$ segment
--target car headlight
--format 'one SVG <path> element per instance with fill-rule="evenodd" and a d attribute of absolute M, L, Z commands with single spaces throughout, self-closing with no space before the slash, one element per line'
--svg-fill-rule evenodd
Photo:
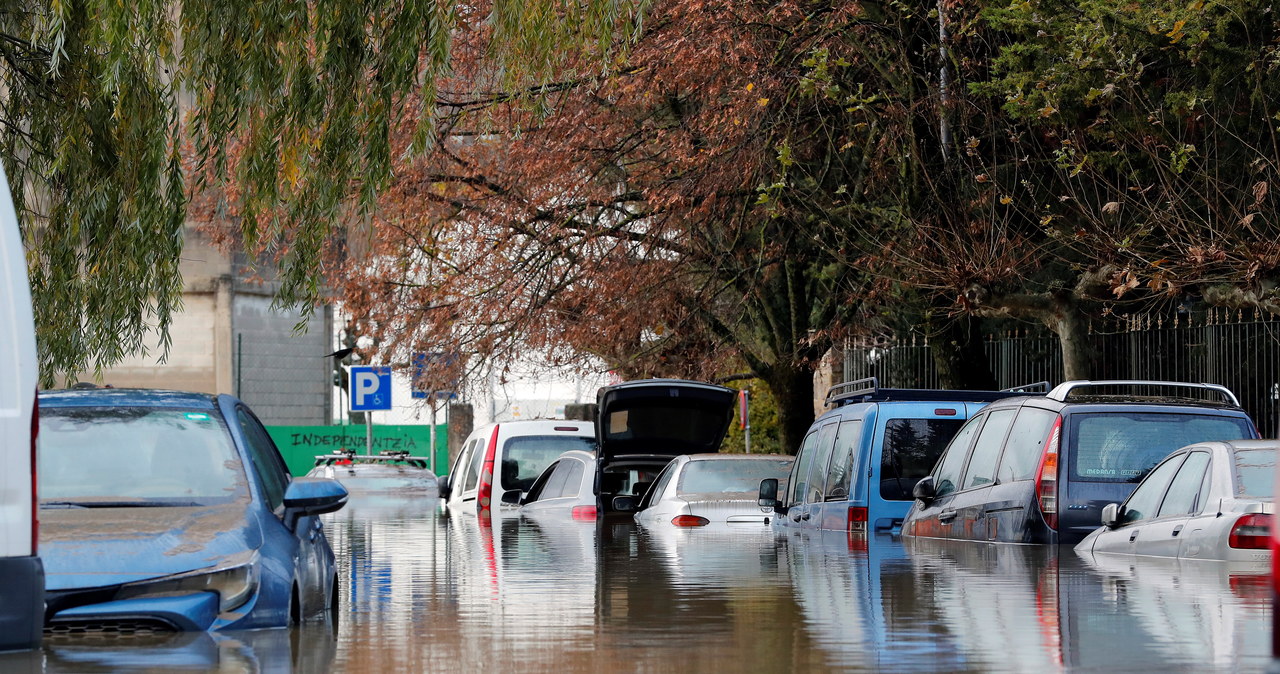
<path fill-rule="evenodd" d="M 225 612 L 240 607 L 256 592 L 260 581 L 259 556 L 255 551 L 247 561 L 229 560 L 227 564 L 213 569 L 205 569 L 124 586 L 117 597 L 121 599 L 187 594 L 198 592 L 217 592 L 220 598 L 219 612 Z"/>

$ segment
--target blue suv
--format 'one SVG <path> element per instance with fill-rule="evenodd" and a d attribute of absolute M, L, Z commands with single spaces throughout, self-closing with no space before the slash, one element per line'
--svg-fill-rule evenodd
<path fill-rule="evenodd" d="M 97 388 L 41 393 L 38 451 L 41 542 L 47 580 L 45 634 L 117 634 L 286 626 L 309 618 L 336 614 L 338 581 L 332 552 L 317 515 L 342 508 L 348 493 L 336 480 L 290 477 L 281 456 L 262 425 L 245 404 L 232 396 L 164 391 Z"/>
<path fill-rule="evenodd" d="M 912 503 L 915 483 L 930 473 L 946 445 L 966 421 L 986 404 L 1003 398 L 1025 396 L 1030 389 L 1048 386 L 1042 383 L 1004 391 L 971 391 L 880 388 L 875 377 L 838 384 L 827 391 L 826 402 L 837 407 L 817 418 L 801 444 L 785 493 L 778 494 L 778 480 L 763 480 L 758 505 L 775 509 L 777 527 L 840 530 L 863 535 L 869 531 L 892 531 L 899 527 Z"/>

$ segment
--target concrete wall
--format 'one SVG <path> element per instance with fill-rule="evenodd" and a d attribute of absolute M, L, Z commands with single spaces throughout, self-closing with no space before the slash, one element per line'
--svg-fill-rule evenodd
<path fill-rule="evenodd" d="M 218 321 L 217 293 L 201 293 L 189 292 L 184 295 L 184 310 L 175 316 L 171 327 L 172 343 L 167 360 L 160 362 L 162 352 L 157 335 L 152 335 L 147 340 L 148 355 L 136 355 L 103 372 L 102 382 L 117 387 L 155 387 L 211 393 L 223 392 L 218 387 L 215 363 L 216 325 Z M 87 374 L 80 377 L 82 381 L 92 381 L 92 375 Z"/>
<path fill-rule="evenodd" d="M 272 297 L 237 293 L 232 300 L 232 360 L 235 384 L 239 397 L 249 404 L 264 423 L 272 425 L 323 425 L 328 424 L 332 391 L 332 360 L 325 355 L 331 352 L 329 307 L 319 308 L 307 321 L 306 332 L 295 334 L 294 327 L 303 318 L 300 311 L 277 311 L 271 309 Z"/>

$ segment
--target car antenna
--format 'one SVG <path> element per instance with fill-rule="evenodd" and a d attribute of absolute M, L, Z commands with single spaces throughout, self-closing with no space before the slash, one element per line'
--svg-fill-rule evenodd
<path fill-rule="evenodd" d="M 1218 511 L 1216 517 L 1220 517 L 1223 515 L 1222 510 L 1222 505 L 1223 499 L 1221 498 L 1220 497 Z"/>

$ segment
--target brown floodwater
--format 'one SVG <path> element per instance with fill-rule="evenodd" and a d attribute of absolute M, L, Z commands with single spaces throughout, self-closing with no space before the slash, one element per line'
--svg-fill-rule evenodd
<path fill-rule="evenodd" d="M 765 527 L 644 530 L 624 522 L 599 525 L 569 519 L 534 521 L 513 516 L 484 524 L 473 515 L 443 515 L 435 499 L 356 495 L 346 509 L 325 517 L 343 581 L 339 625 L 313 625 L 297 629 L 98 642 L 65 640 L 46 644 L 35 660 L 0 660 L 0 668 L 38 671 L 393 672 L 601 672 L 930 671 L 1017 672 L 1092 671 L 1262 671 L 1269 662 L 1271 611 L 1269 578 L 1263 569 L 1118 558 L 1081 558 L 1069 549 L 902 540 L 885 535 L 851 541 L 842 533 L 777 534 Z"/>

